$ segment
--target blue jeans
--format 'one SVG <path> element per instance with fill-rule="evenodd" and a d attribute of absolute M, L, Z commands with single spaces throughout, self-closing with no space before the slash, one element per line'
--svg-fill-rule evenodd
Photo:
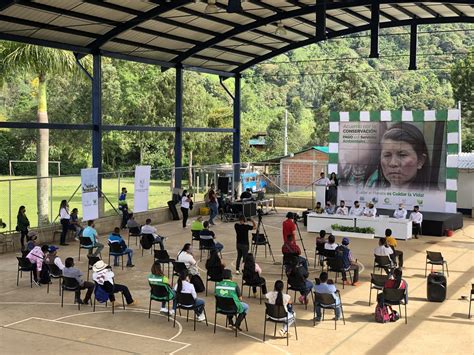
<path fill-rule="evenodd" d="M 214 224 L 214 218 L 217 216 L 218 212 L 218 208 L 217 203 L 209 203 L 208 206 L 210 209 L 210 215 L 209 222 L 210 224 Z"/>
<path fill-rule="evenodd" d="M 197 298 L 195 300 L 196 309 L 195 311 L 197 316 L 200 316 L 202 313 L 204 308 L 205 302 L 203 299 Z M 173 301 L 173 310 L 176 311 L 177 307 L 177 301 L 176 297 Z"/>
<path fill-rule="evenodd" d="M 340 300 L 339 297 L 336 297 L 336 302 L 335 315 L 336 318 L 340 318 L 341 314 Z M 315 307 L 316 309 L 316 317 L 321 318 L 321 311 L 322 307 L 318 304 L 317 303 Z"/>
<path fill-rule="evenodd" d="M 215 242 L 215 249 L 219 252 L 221 252 L 222 251 L 224 247 L 221 243 L 217 242 Z"/>
<path fill-rule="evenodd" d="M 313 287 L 313 283 L 309 280 L 305 280 L 305 289 L 300 290 L 300 294 L 303 296 L 305 296 L 309 294 Z"/>
<path fill-rule="evenodd" d="M 124 250 L 124 254 L 127 254 L 128 258 L 127 265 L 132 265 L 132 262 L 133 250 L 129 248 L 128 248 Z M 119 264 L 119 256 L 114 256 L 114 266 L 118 266 Z"/>
<path fill-rule="evenodd" d="M 175 301 L 174 300 L 176 296 L 176 292 L 173 290 L 172 289 L 173 296 L 174 294 L 173 299 L 173 309 L 175 309 L 174 304 Z M 167 302 L 162 302 L 162 308 L 166 308 L 167 306 Z"/>

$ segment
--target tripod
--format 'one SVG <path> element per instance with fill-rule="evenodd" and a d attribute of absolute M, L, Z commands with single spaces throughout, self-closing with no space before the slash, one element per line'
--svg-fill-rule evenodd
<path fill-rule="evenodd" d="M 257 257 L 258 247 L 260 245 L 264 245 L 265 247 L 265 259 L 267 256 L 267 244 L 274 263 L 276 262 L 272 251 L 270 242 L 264 226 L 262 218 L 262 214 L 258 213 L 258 222 L 256 230 L 256 233 L 253 233 L 252 247 L 252 251 L 254 254 L 255 261 Z M 263 233 L 260 233 L 260 227 L 262 227 Z"/>
<path fill-rule="evenodd" d="M 301 232 L 299 226 L 297 222 L 297 218 L 294 218 L 294 222 L 297 228 L 298 236 L 299 236 L 299 240 L 301 243 L 306 259 L 307 261 L 308 259 L 307 253 L 302 237 Z"/>

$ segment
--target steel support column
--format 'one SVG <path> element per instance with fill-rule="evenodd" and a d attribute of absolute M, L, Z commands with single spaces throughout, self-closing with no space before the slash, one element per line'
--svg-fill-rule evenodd
<path fill-rule="evenodd" d="M 241 121 L 241 75 L 239 72 L 235 77 L 235 89 L 233 105 L 233 130 L 234 128 L 233 137 L 233 152 L 232 156 L 233 160 L 233 184 L 234 190 L 238 188 L 241 179 L 240 176 L 240 159 Z"/>
<path fill-rule="evenodd" d="M 371 7 L 371 46 L 369 58 L 379 58 L 379 38 L 380 16 L 380 5 L 378 1 L 373 0 Z"/>
<path fill-rule="evenodd" d="M 316 38 L 319 42 L 326 39 L 326 0 L 316 0 Z"/>
<path fill-rule="evenodd" d="M 176 68 L 176 75 L 175 112 L 175 145 L 174 149 L 175 155 L 175 160 L 174 164 L 175 168 L 175 188 L 181 188 L 182 172 L 182 137 L 183 115 L 183 67 L 180 63 Z"/>
<path fill-rule="evenodd" d="M 409 56 L 410 61 L 409 66 L 409 70 L 416 70 L 417 68 L 417 26 L 416 24 L 412 24 L 410 28 L 410 58 Z"/>
<path fill-rule="evenodd" d="M 93 54 L 93 67 L 92 90 L 92 122 L 93 126 L 92 137 L 92 165 L 94 168 L 98 168 L 99 173 L 102 171 L 102 101 L 101 103 L 102 95 L 102 84 L 101 55 L 99 54 Z M 98 179 L 98 186 L 100 190 L 102 187 L 102 176 L 99 174 Z"/>

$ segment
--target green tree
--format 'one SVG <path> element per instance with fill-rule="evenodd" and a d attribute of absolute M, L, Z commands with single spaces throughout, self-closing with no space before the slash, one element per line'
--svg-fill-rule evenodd
<path fill-rule="evenodd" d="M 22 75 L 26 73 L 34 75 L 38 84 L 36 98 L 37 105 L 36 118 L 38 123 L 48 123 L 47 96 L 47 80 L 55 80 L 56 75 L 63 75 L 68 72 L 73 72 L 77 70 L 75 59 L 71 52 L 26 44 L 11 42 L 4 42 L 2 46 L 0 55 L 3 71 Z M 37 148 L 37 194 L 38 216 L 38 224 L 41 225 L 48 223 L 48 208 L 49 192 L 48 185 L 49 145 L 49 129 L 40 129 L 38 134 L 36 146 Z"/>

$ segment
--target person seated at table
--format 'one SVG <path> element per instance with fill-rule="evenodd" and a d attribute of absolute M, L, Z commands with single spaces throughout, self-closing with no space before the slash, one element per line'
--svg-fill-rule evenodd
<path fill-rule="evenodd" d="M 342 275 L 343 282 L 347 281 L 346 275 L 346 271 L 352 270 L 354 273 L 352 283 L 353 287 L 357 285 L 359 276 L 359 266 L 356 259 L 354 259 L 351 251 L 348 246 L 350 242 L 349 238 L 343 237 L 341 245 L 337 246 L 336 253 L 336 257 L 341 258 L 344 268 L 344 272 L 343 270 Z"/>
<path fill-rule="evenodd" d="M 393 251 L 387 243 L 385 238 L 380 238 L 378 242 L 378 246 L 374 250 L 374 255 L 377 256 L 387 256 L 389 257 L 391 262 L 393 262 L 392 257 Z M 392 265 L 391 263 L 390 267 L 388 266 L 387 266 L 383 268 L 387 274 L 390 274 L 390 268 Z"/>
<path fill-rule="evenodd" d="M 374 204 L 375 203 L 369 202 L 368 201 L 367 205 L 364 210 L 363 215 L 366 217 L 370 217 L 375 218 L 377 213 L 377 210 Z"/>
<path fill-rule="evenodd" d="M 322 214 L 324 213 L 324 209 L 321 206 L 321 202 L 317 202 L 315 207 L 314 212 L 318 214 Z"/>
<path fill-rule="evenodd" d="M 288 317 L 277 319 L 274 320 L 284 321 L 283 328 L 279 332 L 281 336 L 286 336 L 288 331 L 288 327 L 294 323 L 296 315 L 292 307 L 292 303 L 291 296 L 287 294 L 283 293 L 284 285 L 283 281 L 277 280 L 274 286 L 274 290 L 269 292 L 265 294 L 269 304 L 280 306 L 283 306 L 286 312 L 288 312 Z"/>
<path fill-rule="evenodd" d="M 340 201 L 340 206 L 337 208 L 336 213 L 338 215 L 348 215 L 348 209 L 345 205 L 345 201 L 343 200 Z"/>
<path fill-rule="evenodd" d="M 394 218 L 399 219 L 406 219 L 407 214 L 407 210 L 405 209 L 403 204 L 401 203 L 400 202 L 398 209 L 395 209 L 393 215 Z"/>
<path fill-rule="evenodd" d="M 108 240 L 109 247 L 114 244 L 118 244 L 120 246 L 120 250 L 123 254 L 127 254 L 128 259 L 127 264 L 126 266 L 130 268 L 134 267 L 133 263 L 132 262 L 133 250 L 127 247 L 127 246 L 124 240 L 121 236 L 120 233 L 120 229 L 119 227 L 115 227 L 113 232 L 109 235 Z M 119 264 L 119 256 L 115 254 L 114 259 L 114 266 L 118 266 Z"/>
<path fill-rule="evenodd" d="M 397 258 L 398 258 L 398 262 L 397 264 L 399 268 L 403 268 L 403 251 L 397 249 L 398 244 L 396 239 L 392 236 L 392 230 L 390 229 L 386 229 L 385 232 L 386 240 L 387 244 L 391 247 L 394 253 L 392 255 L 392 259 L 395 263 Z"/>
<path fill-rule="evenodd" d="M 335 211 L 334 212 L 334 208 L 329 201 L 326 203 L 325 212 L 325 213 L 329 215 L 333 215 Z"/>
<path fill-rule="evenodd" d="M 154 242 L 159 244 L 161 250 L 165 250 L 164 243 L 163 243 L 166 238 L 158 235 L 157 233 L 157 229 L 153 226 L 151 224 L 151 219 L 147 218 L 149 219 L 146 219 L 145 223 L 146 224 L 141 227 L 141 233 L 144 234 L 151 234 L 154 238 Z"/>
<path fill-rule="evenodd" d="M 211 280 L 216 281 L 221 281 L 223 278 L 223 272 L 225 268 L 225 264 L 222 261 L 217 250 L 211 250 L 210 255 L 206 262 L 205 266 L 207 271 L 207 274 Z"/>
<path fill-rule="evenodd" d="M 301 250 L 297 244 L 292 234 L 289 234 L 286 239 L 282 247 L 282 252 L 284 256 L 296 256 L 298 259 L 299 264 L 301 264 L 307 271 L 308 269 L 308 264 L 307 259 L 301 256 Z"/>
<path fill-rule="evenodd" d="M 349 215 L 354 216 L 362 216 L 364 211 L 364 207 L 360 206 L 360 205 L 359 201 L 355 201 L 354 204 L 354 205 L 350 210 Z"/>
<path fill-rule="evenodd" d="M 242 195 L 241 193 L 240 198 L 241 200 L 248 199 L 252 198 L 252 193 L 250 188 L 246 188 L 246 190 L 242 192 Z"/>
<path fill-rule="evenodd" d="M 412 223 L 412 229 L 414 236 L 415 239 L 418 239 L 418 235 L 420 232 L 421 228 L 421 224 L 423 220 L 423 216 L 419 211 L 419 206 L 415 205 L 414 208 L 413 212 L 410 213 L 409 219 Z"/>
<path fill-rule="evenodd" d="M 203 225 L 204 229 L 199 232 L 199 238 L 202 240 L 212 240 L 214 244 L 214 248 L 219 252 L 223 251 L 224 246 L 220 243 L 215 241 L 216 237 L 214 232 L 210 230 L 209 229 L 209 221 L 204 221 Z"/>
<path fill-rule="evenodd" d="M 192 222 L 191 227 L 191 231 L 194 232 L 199 232 L 203 230 L 204 228 L 202 220 L 202 216 L 199 216 Z"/>
<path fill-rule="evenodd" d="M 331 234 L 329 234 L 327 242 L 324 245 L 324 250 L 337 250 L 335 249 L 339 246 L 338 245 L 335 241 L 335 236 Z"/>
<path fill-rule="evenodd" d="M 314 292 L 321 294 L 330 294 L 334 296 L 336 308 L 335 311 L 335 316 L 336 320 L 339 320 L 341 315 L 340 299 L 335 286 L 332 280 L 328 280 L 328 272 L 321 272 L 318 280 L 317 278 L 314 287 Z M 321 320 L 321 311 L 322 307 L 317 303 L 315 306 L 316 315 L 315 313 L 315 321 L 320 322 Z"/>
<path fill-rule="evenodd" d="M 294 289 L 300 292 L 301 296 L 299 298 L 300 303 L 308 304 L 309 300 L 307 296 L 310 292 L 313 286 L 312 282 L 307 279 L 309 274 L 306 268 L 299 264 L 298 257 L 294 256 L 290 258 L 288 266 L 286 272 L 288 279 L 288 285 Z"/>

